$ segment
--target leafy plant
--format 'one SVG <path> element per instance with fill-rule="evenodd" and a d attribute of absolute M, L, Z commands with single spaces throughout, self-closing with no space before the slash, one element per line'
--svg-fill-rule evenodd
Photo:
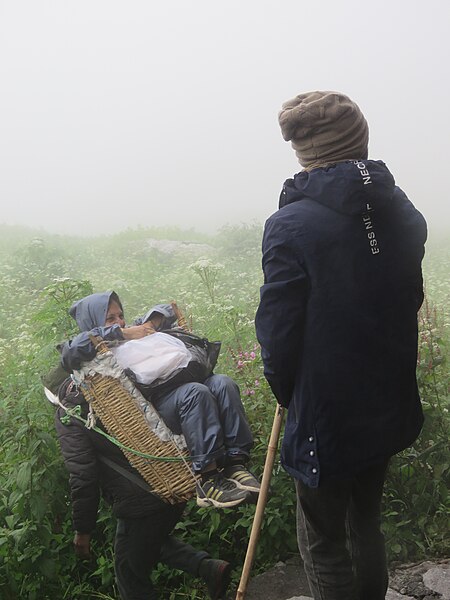
<path fill-rule="evenodd" d="M 390 559 L 403 561 L 415 559 L 425 555 L 447 556 L 450 548 L 447 532 L 450 515 L 450 507 L 448 491 L 450 482 L 450 455 L 448 443 L 450 431 L 448 388 L 449 382 L 446 355 L 447 342 L 437 311 L 426 297 L 419 317 L 420 329 L 417 373 L 425 419 L 425 423 L 420 437 L 413 446 L 392 459 L 385 494 L 384 526 L 389 542 L 387 546 Z"/>

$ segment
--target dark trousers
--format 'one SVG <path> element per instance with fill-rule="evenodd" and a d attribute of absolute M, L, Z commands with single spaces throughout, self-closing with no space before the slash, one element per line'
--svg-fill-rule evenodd
<path fill-rule="evenodd" d="M 350 479 L 327 483 L 316 488 L 311 488 L 296 480 L 297 498 L 297 532 L 299 548 L 314 600 L 384 600 L 388 585 L 384 538 L 380 530 L 380 519 L 382 492 L 387 465 L 387 460 L 362 472 Z"/>
<path fill-rule="evenodd" d="M 253 444 L 253 437 L 247 420 L 237 384 L 230 378 L 224 375 L 211 375 L 203 384 L 194 382 L 184 384 L 160 398 L 154 401 L 154 406 L 168 427 L 175 433 L 184 435 L 190 454 L 196 457 L 192 464 L 195 471 L 201 471 L 210 463 L 223 457 L 237 454 L 248 457 Z"/>
<path fill-rule="evenodd" d="M 138 518 L 118 518 L 115 542 L 115 564 L 116 582 L 122 600 L 157 600 L 158 596 L 150 578 L 151 573 L 158 562 L 162 562 L 175 569 L 180 569 L 193 575 L 198 575 L 199 566 L 201 561 L 209 556 L 206 552 L 196 550 L 191 546 L 170 535 L 173 528 L 180 518 L 184 507 L 168 505 L 149 516 Z"/>

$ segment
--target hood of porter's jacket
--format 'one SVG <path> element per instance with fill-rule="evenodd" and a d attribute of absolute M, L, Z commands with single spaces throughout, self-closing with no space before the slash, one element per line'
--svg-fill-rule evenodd
<path fill-rule="evenodd" d="M 81 331 L 89 331 L 96 327 L 104 327 L 107 313 L 109 304 L 112 300 L 118 303 L 118 304 L 123 311 L 121 302 L 117 294 L 113 291 L 106 291 L 108 292 L 95 293 L 81 299 L 73 304 L 70 309 L 69 313 L 77 323 Z"/>
<path fill-rule="evenodd" d="M 383 161 L 365 160 L 340 162 L 327 167 L 314 169 L 310 172 L 302 171 L 286 181 L 280 196 L 279 209 L 293 202 L 307 199 L 316 201 L 325 206 L 340 213 L 352 215 L 364 214 L 369 210 L 376 210 L 389 203 L 395 189 L 395 180 Z"/>

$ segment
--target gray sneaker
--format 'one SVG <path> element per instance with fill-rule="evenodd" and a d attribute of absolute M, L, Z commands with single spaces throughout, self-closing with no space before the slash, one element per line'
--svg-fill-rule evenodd
<path fill-rule="evenodd" d="M 255 493 L 259 493 L 260 489 L 260 484 L 256 477 L 241 464 L 235 465 L 230 465 L 226 467 L 223 472 L 226 478 L 227 478 L 234 482 L 239 489 Z"/>
<path fill-rule="evenodd" d="M 236 484 L 219 473 L 211 477 L 202 483 L 197 483 L 197 505 L 200 507 L 207 507 L 212 506 L 218 508 L 226 508 L 236 506 L 246 501 L 249 495 L 247 491 L 238 488 Z"/>

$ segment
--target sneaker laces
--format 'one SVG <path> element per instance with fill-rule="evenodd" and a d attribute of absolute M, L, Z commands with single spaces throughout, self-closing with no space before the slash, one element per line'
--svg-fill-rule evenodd
<path fill-rule="evenodd" d="M 212 486 L 219 487 L 226 491 L 230 491 L 236 489 L 235 483 L 229 479 L 228 479 L 221 474 L 219 473 L 212 476 L 201 483 L 199 481 L 198 485 L 201 491 L 206 495 L 203 485 L 204 487 L 210 481 Z"/>
<path fill-rule="evenodd" d="M 226 490 L 231 490 L 236 488 L 236 486 L 234 482 L 220 474 L 216 477 L 216 479 L 215 480 L 220 487 Z"/>

